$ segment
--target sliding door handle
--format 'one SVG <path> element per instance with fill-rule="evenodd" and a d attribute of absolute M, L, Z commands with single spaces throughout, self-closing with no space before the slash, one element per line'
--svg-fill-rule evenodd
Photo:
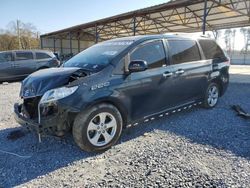
<path fill-rule="evenodd" d="M 174 74 L 171 72 L 164 72 L 163 75 L 164 78 L 170 77 Z"/>
<path fill-rule="evenodd" d="M 183 69 L 180 69 L 176 71 L 175 74 L 181 75 L 182 74 L 185 72 Z"/>

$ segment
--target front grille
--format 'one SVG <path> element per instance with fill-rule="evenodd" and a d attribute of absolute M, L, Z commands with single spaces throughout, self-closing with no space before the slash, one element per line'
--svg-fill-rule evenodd
<path fill-rule="evenodd" d="M 38 105 L 41 98 L 42 97 L 36 97 L 32 98 L 24 99 L 24 104 L 23 102 L 24 109 L 23 109 L 27 114 L 29 118 L 34 119 L 38 118 Z"/>

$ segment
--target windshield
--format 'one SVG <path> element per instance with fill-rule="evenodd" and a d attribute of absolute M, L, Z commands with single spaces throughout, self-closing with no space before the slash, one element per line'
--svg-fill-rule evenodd
<path fill-rule="evenodd" d="M 125 40 L 127 41 L 108 41 L 101 43 L 95 45 L 83 51 L 64 63 L 63 67 L 76 67 L 88 69 L 93 70 L 99 70 L 103 68 L 109 64 L 113 59 L 116 56 L 126 48 L 134 42 L 130 40 L 131 41 Z"/>

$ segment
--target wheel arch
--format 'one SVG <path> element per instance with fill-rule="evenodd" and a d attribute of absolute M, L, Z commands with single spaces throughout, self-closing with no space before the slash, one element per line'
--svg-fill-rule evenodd
<path fill-rule="evenodd" d="M 223 92 L 223 87 L 221 79 L 217 78 L 215 78 L 211 80 L 211 83 L 216 83 L 218 85 L 219 89 L 219 96 L 222 96 Z"/>
<path fill-rule="evenodd" d="M 86 106 L 86 108 L 90 108 L 96 105 L 105 103 L 106 104 L 110 104 L 117 108 L 118 110 L 121 114 L 123 122 L 123 127 L 124 129 L 128 122 L 128 111 L 126 107 L 121 102 L 116 99 L 112 98 L 108 97 L 110 98 L 102 98 L 97 100 Z"/>

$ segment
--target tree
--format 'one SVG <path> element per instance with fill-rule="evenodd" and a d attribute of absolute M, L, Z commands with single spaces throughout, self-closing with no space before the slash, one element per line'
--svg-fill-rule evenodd
<path fill-rule="evenodd" d="M 18 45 L 17 37 L 12 35 L 6 34 L 1 34 L 0 37 L 0 49 L 1 51 L 5 51 L 10 50 L 17 49 Z"/>
<path fill-rule="evenodd" d="M 233 40 L 232 45 L 232 49 L 234 53 L 235 47 L 235 39 L 236 33 L 236 29 L 233 29 L 232 32 L 232 42 Z"/>
<path fill-rule="evenodd" d="M 218 40 L 220 38 L 221 34 L 221 30 L 214 30 L 213 33 L 215 40 Z"/>
<path fill-rule="evenodd" d="M 226 31 L 225 29 L 224 38 L 226 46 L 226 50 L 230 53 L 231 53 L 232 45 L 231 43 L 232 31 L 231 29 L 227 29 Z"/>
<path fill-rule="evenodd" d="M 242 50 L 244 53 L 247 53 L 250 43 L 249 44 L 250 36 L 250 28 L 241 28 L 240 31 L 243 35 L 244 37 L 244 46 Z"/>
<path fill-rule="evenodd" d="M 18 22 L 12 21 L 10 22 L 5 30 L 3 29 L 0 30 L 0 50 L 4 50 L 23 49 L 36 49 L 40 47 L 39 33 L 36 27 L 31 23 L 24 23 L 18 20 L 16 21 Z"/>

